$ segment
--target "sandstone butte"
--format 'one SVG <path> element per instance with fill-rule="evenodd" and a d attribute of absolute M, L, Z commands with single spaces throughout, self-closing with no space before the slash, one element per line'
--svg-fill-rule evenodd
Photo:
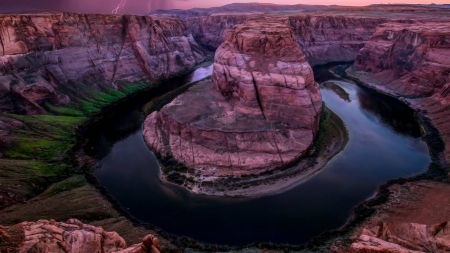
<path fill-rule="evenodd" d="M 348 70 L 348 74 L 359 79 L 370 86 L 401 98 L 414 108 L 420 110 L 431 119 L 432 123 L 439 131 L 446 145 L 438 143 L 436 148 L 440 151 L 444 151 L 445 161 L 450 162 L 450 125 L 448 120 L 450 115 L 450 26 L 448 22 L 430 22 L 409 24 L 399 23 L 388 23 L 378 26 L 372 38 L 359 53 L 353 67 Z"/>
<path fill-rule="evenodd" d="M 191 35 L 184 21 L 170 18 L 155 18 L 148 16 L 118 15 L 100 15 L 52 12 L 35 14 L 0 14 L 0 111 L 24 114 L 47 114 L 42 105 L 46 102 L 63 107 L 69 104 L 86 89 L 91 90 L 117 89 L 120 81 L 157 80 L 167 78 L 190 69 L 205 59 L 205 55 Z M 92 96 L 88 91 L 84 98 Z"/>
<path fill-rule="evenodd" d="M 160 253 L 160 244 L 158 239 L 152 235 L 148 235 L 144 238 L 142 243 L 137 244 L 127 247 L 125 240 L 115 232 L 110 232 L 104 231 L 102 227 L 97 227 L 85 224 L 75 219 L 69 219 L 66 223 L 46 220 L 40 220 L 36 222 L 25 222 L 9 227 L 4 227 L 0 226 L 0 252 L 36 253 L 110 253 L 114 252 L 121 253 Z"/>
<path fill-rule="evenodd" d="M 261 21 L 249 21 L 235 27 L 227 33 L 226 41 L 219 47 L 216 53 L 211 81 L 205 81 L 192 87 L 160 110 L 149 115 L 144 124 L 144 134 L 146 142 L 150 148 L 163 156 L 170 156 L 206 177 L 225 177 L 256 174 L 284 166 L 300 158 L 311 145 L 318 129 L 322 104 L 320 89 L 314 78 L 312 70 L 294 37 L 292 29 L 283 23 L 270 20 Z"/>

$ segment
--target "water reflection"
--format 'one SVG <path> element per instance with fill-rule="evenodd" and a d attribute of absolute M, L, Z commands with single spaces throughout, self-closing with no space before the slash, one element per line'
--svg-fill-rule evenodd
<path fill-rule="evenodd" d="M 171 233 L 192 237 L 203 242 L 223 244 L 242 245 L 258 241 L 298 244 L 303 243 L 325 231 L 342 226 L 352 214 L 352 207 L 373 195 L 379 185 L 390 179 L 408 176 L 425 171 L 430 161 L 426 145 L 416 134 L 419 127 L 413 117 L 413 112 L 406 109 L 397 101 L 375 94 L 354 84 L 342 80 L 327 71 L 330 66 L 315 69 L 316 79 L 322 82 L 329 80 L 343 88 L 350 95 L 350 102 L 344 101 L 331 90 L 322 89 L 323 99 L 328 106 L 341 117 L 348 128 L 350 140 L 343 152 L 328 163 L 324 170 L 309 180 L 285 192 L 275 195 L 251 199 L 231 199 L 217 198 L 194 195 L 177 186 L 162 184 L 159 179 L 160 168 L 153 154 L 149 151 L 143 140 L 141 128 L 130 134 L 133 127 L 121 127 L 135 121 L 141 126 L 143 117 L 140 109 L 149 99 L 135 100 L 129 105 L 124 105 L 121 112 L 114 113 L 92 132 L 94 152 L 101 153 L 103 158 L 94 174 L 99 181 L 118 202 L 139 220 L 153 224 Z M 211 71 L 210 67 L 199 75 L 193 74 L 191 81 L 200 78 Z M 113 137 L 116 130 L 126 138 Z M 108 152 L 98 147 L 111 146 Z M 94 136 L 104 136 L 95 140 Z M 123 135 L 123 128 L 127 134 Z"/>

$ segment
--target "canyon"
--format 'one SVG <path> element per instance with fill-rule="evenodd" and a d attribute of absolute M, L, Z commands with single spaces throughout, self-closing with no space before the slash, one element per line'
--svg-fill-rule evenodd
<path fill-rule="evenodd" d="M 150 148 L 166 157 L 162 158 L 187 173 L 207 181 L 217 177 L 244 176 L 270 171 L 292 163 L 308 153 L 318 132 L 322 108 L 320 92 L 310 66 L 334 62 L 355 62 L 346 72 L 347 77 L 400 99 L 416 110 L 423 124 L 428 122 L 425 139 L 431 130 L 438 137 L 427 139 L 434 165 L 439 166 L 439 176 L 418 188 L 423 194 L 445 192 L 450 154 L 449 96 L 450 90 L 450 13 L 446 10 L 421 6 L 380 6 L 361 7 L 304 8 L 296 14 L 281 8 L 277 13 L 249 9 L 242 13 L 232 10 L 209 12 L 167 11 L 156 16 L 78 14 L 54 12 L 34 14 L 0 14 L 0 223 L 9 226 L 0 228 L 0 246 L 12 251 L 27 245 L 43 251 L 50 248 L 74 247 L 67 241 L 34 243 L 28 228 L 44 225 L 51 227 L 47 232 L 39 231 L 36 237 L 60 237 L 53 231 L 63 228 L 70 237 L 96 238 L 95 243 L 79 244 L 80 249 L 92 246 L 106 252 L 159 252 L 158 242 L 150 236 L 142 242 L 136 239 L 150 233 L 157 235 L 161 230 L 137 229 L 129 216 L 115 212 L 108 194 L 94 187 L 96 180 L 85 181 L 94 166 L 85 151 L 77 151 L 75 159 L 66 154 L 81 135 L 81 122 L 106 106 L 140 90 L 159 87 L 166 80 L 191 70 L 213 54 L 208 50 L 216 50 L 213 76 L 188 88 L 146 119 L 144 131 L 145 139 Z M 426 238 L 433 238 L 428 246 L 438 251 L 448 250 L 447 228 L 448 212 L 442 212 L 437 220 L 420 220 L 406 216 L 396 216 L 390 220 L 382 217 L 363 223 L 353 231 L 353 241 L 349 244 L 344 235 L 344 250 L 331 250 L 338 252 L 403 252 L 428 250 L 404 241 L 403 234 L 432 233 Z M 399 212 L 399 208 L 390 202 L 407 203 L 433 218 L 439 210 L 446 210 L 446 202 L 439 199 L 409 203 L 410 194 L 392 191 L 386 201 L 393 205 L 391 213 Z M 64 220 L 73 218 L 117 230 L 136 245 L 127 249 L 122 237 L 74 220 L 62 224 L 51 219 Z M 190 242 L 184 244 L 168 236 L 161 243 L 168 248 L 190 248 Z M 188 182 L 191 191 L 203 193 L 196 183 Z M 49 143 L 65 143 L 52 149 L 46 149 Z M 62 169 L 68 161 L 78 163 Z M 417 188 L 402 184 L 399 188 Z M 42 217 L 50 221 L 36 221 Z M 15 225 L 26 219 L 30 221 Z"/>
<path fill-rule="evenodd" d="M 97 90 L 118 89 L 126 82 L 134 82 L 142 80 L 156 80 L 166 78 L 190 69 L 205 59 L 205 54 L 190 35 L 184 22 L 175 19 L 144 17 L 125 15 L 104 15 L 65 13 L 44 13 L 27 15 L 0 15 L 0 69 L 1 77 L 0 107 L 2 112 L 8 112 L 26 114 L 46 114 L 45 103 L 57 106 L 77 105 L 82 100 L 90 99 Z"/>
<path fill-rule="evenodd" d="M 450 152 L 448 148 L 450 141 L 450 129 L 446 119 L 450 115 L 449 106 L 450 68 L 449 53 L 450 45 L 449 41 L 450 29 L 449 23 L 429 22 L 425 23 L 407 25 L 395 23 L 387 23 L 382 25 L 377 29 L 372 38 L 359 53 L 353 67 L 347 71 L 348 74 L 375 88 L 400 98 L 429 117 L 442 136 L 445 143 L 436 143 L 437 149 L 444 152 L 443 159 L 450 161 Z"/>

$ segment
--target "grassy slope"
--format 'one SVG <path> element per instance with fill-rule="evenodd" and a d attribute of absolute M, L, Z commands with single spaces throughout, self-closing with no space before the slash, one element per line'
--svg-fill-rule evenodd
<path fill-rule="evenodd" d="M 115 102 L 134 92 L 147 88 L 153 84 L 139 83 L 128 83 L 122 84 L 119 90 L 106 89 L 98 91 L 84 87 L 82 92 L 71 96 L 73 103 L 66 107 L 59 107 L 46 103 L 45 108 L 52 114 L 34 116 L 10 114 L 2 114 L 1 116 L 14 119 L 23 122 L 24 126 L 9 134 L 14 140 L 13 144 L 0 151 L 1 155 L 0 164 L 0 210 L 0 225 L 11 225 L 22 221 L 42 219 L 52 219 L 64 221 L 70 218 L 77 218 L 85 222 L 96 221 L 97 225 L 102 225 L 105 219 L 105 225 L 113 226 L 117 221 L 119 225 L 115 225 L 120 232 L 140 230 L 140 234 L 126 232 L 136 240 L 152 231 L 135 228 L 129 221 L 116 211 L 100 192 L 86 182 L 71 151 L 76 144 L 76 129 L 90 117 L 99 112 L 102 108 Z M 64 92 L 70 95 L 71 91 Z M 111 222 L 112 218 L 116 222 Z M 128 241 L 134 243 L 138 241 Z"/>

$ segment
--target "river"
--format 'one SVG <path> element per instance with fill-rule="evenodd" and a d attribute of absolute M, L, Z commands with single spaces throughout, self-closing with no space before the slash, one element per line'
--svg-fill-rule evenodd
<path fill-rule="evenodd" d="M 142 135 L 142 124 L 145 118 L 142 108 L 152 97 L 151 93 L 141 95 L 110 112 L 89 135 L 92 137 L 89 146 L 99 161 L 94 172 L 97 179 L 120 204 L 123 208 L 140 221 L 152 224 L 170 233 L 182 236 L 187 236 L 206 243 L 236 245 L 244 245 L 256 242 L 267 242 L 297 244 L 302 244 L 325 231 L 341 227 L 352 217 L 354 206 L 374 195 L 380 185 L 391 179 L 411 176 L 426 171 L 431 160 L 425 142 L 421 139 L 420 128 L 414 117 L 414 111 L 395 99 L 339 78 L 327 71 L 332 65 L 326 65 L 315 68 L 316 80 L 320 83 L 331 81 L 343 88 L 348 94 L 350 101 L 344 100 L 331 90 L 322 88 L 323 99 L 327 106 L 343 119 L 349 133 L 349 141 L 344 150 L 330 161 L 322 171 L 303 183 L 285 192 L 264 197 L 244 199 L 231 199 L 196 195 L 176 186 L 160 182 L 160 168 L 154 155 L 145 145 Z M 197 70 L 184 78 L 182 82 L 190 82 L 201 79 L 210 74 L 212 70 L 210 66 Z"/>

